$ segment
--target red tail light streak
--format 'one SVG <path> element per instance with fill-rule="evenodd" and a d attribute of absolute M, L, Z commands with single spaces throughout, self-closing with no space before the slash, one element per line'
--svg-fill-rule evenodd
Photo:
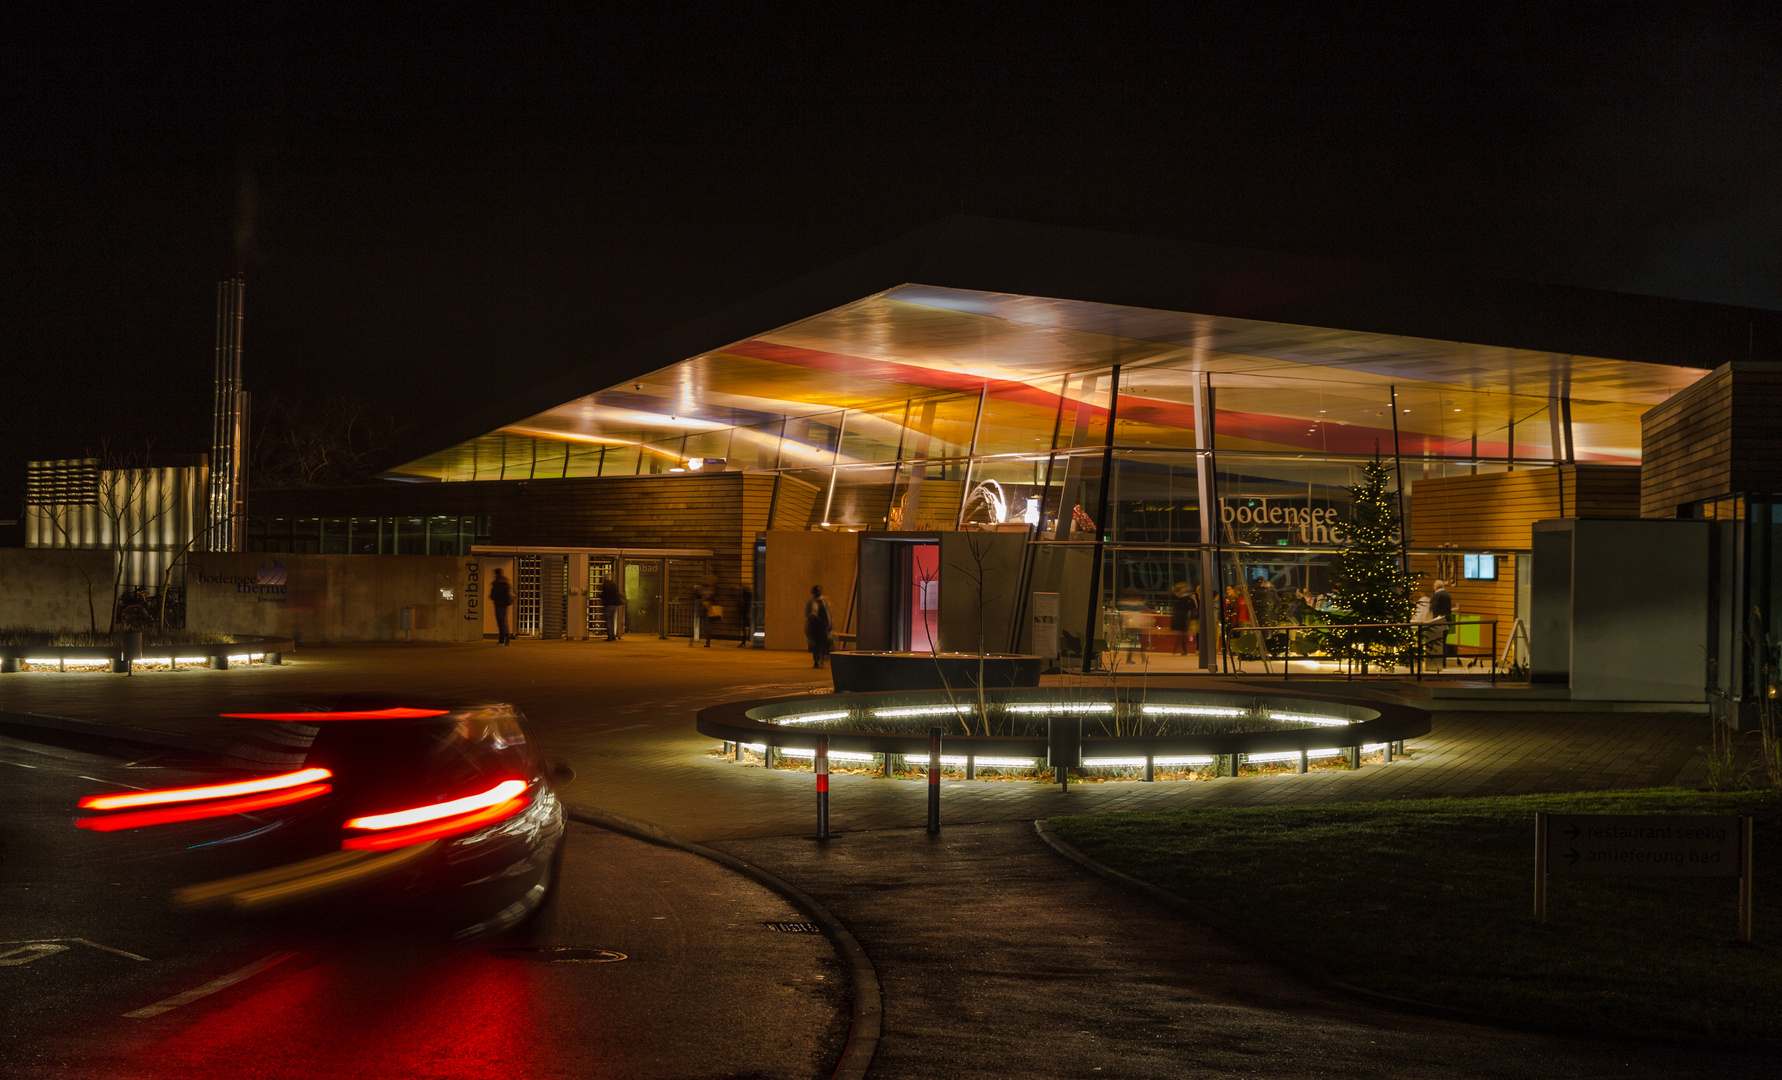
<path fill-rule="evenodd" d="M 104 832 L 253 812 L 291 804 L 328 793 L 332 786 L 322 783 L 315 783 L 261 794 L 194 804 L 162 806 L 158 808 L 80 818 L 75 821 L 77 827 Z"/>
<path fill-rule="evenodd" d="M 242 782 L 84 797 L 77 804 L 81 809 L 104 810 L 133 809 L 141 807 L 246 796 L 311 785 L 332 778 L 330 770 L 323 768 L 307 768 L 293 772 L 258 778 Z"/>
<path fill-rule="evenodd" d="M 223 718 L 309 723 L 331 721 L 424 719 L 448 715 L 448 710 L 396 707 L 379 710 L 324 712 L 317 711 L 303 712 L 220 714 Z"/>
<path fill-rule="evenodd" d="M 530 801 L 525 794 L 528 784 L 521 780 L 508 780 L 474 796 L 404 810 L 349 819 L 345 824 L 348 829 L 365 831 L 371 834 L 350 837 L 343 842 L 342 848 L 352 850 L 387 850 L 476 830 L 514 815 L 526 807 Z"/>

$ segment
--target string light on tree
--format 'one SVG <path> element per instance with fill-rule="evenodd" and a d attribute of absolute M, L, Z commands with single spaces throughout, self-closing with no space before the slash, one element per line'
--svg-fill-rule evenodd
<path fill-rule="evenodd" d="M 1332 560 L 1332 607 L 1346 614 L 1345 622 L 1408 624 L 1415 607 L 1410 592 L 1418 579 L 1403 569 L 1398 534 L 1397 494 L 1388 488 L 1389 472 L 1378 458 L 1363 466 L 1361 483 L 1349 489 L 1352 497 L 1352 519 L 1345 527 L 1342 547 Z M 1329 636 L 1333 654 L 1374 663 L 1393 663 L 1416 643 L 1415 629 L 1403 626 L 1376 626 L 1332 631 Z"/>

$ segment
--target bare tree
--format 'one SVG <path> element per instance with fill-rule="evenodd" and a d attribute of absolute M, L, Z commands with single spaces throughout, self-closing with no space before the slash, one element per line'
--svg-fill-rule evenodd
<path fill-rule="evenodd" d="M 269 395 L 256 400 L 256 421 L 252 436 L 250 473 L 261 488 L 295 488 L 354 484 L 369 479 L 383 455 L 392 449 L 404 430 L 391 412 L 371 408 L 360 398 L 344 394 L 331 397 L 314 406 L 295 399 Z"/>

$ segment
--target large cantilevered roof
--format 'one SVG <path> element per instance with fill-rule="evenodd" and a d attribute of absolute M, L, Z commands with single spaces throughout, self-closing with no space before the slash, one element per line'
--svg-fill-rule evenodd
<path fill-rule="evenodd" d="M 627 471 L 659 472 L 697 456 L 721 457 L 729 468 L 793 468 L 966 453 L 976 429 L 978 454 L 1031 453 L 1070 445 L 1061 407 L 1106 418 L 1111 367 L 1120 367 L 1115 439 L 1120 447 L 1192 448 L 1197 385 L 1214 390 L 1216 446 L 1222 450 L 1339 454 L 1390 451 L 1395 441 L 1404 455 L 1526 460 L 1552 458 L 1550 403 L 1568 401 L 1575 459 L 1636 464 L 1640 456 L 1639 415 L 1701 377 L 1704 368 L 1070 299 L 910 282 L 700 351 L 655 370 L 539 411 L 391 470 L 393 478 L 449 480 L 529 475 L 589 475 L 623 454 Z"/>

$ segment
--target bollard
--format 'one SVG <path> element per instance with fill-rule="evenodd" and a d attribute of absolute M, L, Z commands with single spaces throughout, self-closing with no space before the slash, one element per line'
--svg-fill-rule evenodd
<path fill-rule="evenodd" d="M 928 810 L 927 833 L 934 834 L 938 833 L 940 829 L 940 818 L 941 728 L 931 727 L 929 733 L 928 778 Z"/>
<path fill-rule="evenodd" d="M 1390 741 L 1385 744 L 1383 755 L 1383 763 L 1391 763 L 1394 758 L 1394 744 Z"/>
<path fill-rule="evenodd" d="M 224 654 L 217 654 L 210 657 L 210 668 L 214 670 L 227 670 L 230 665 L 228 656 Z"/>
<path fill-rule="evenodd" d="M 770 770 L 776 768 L 777 762 L 777 747 L 773 745 L 765 745 L 763 751 L 763 755 L 764 767 Z"/>
<path fill-rule="evenodd" d="M 828 746 L 826 738 L 819 738 L 816 743 L 813 767 L 816 775 L 817 801 L 817 839 L 826 840 L 830 838 L 829 821 L 829 775 Z"/>
<path fill-rule="evenodd" d="M 1147 754 L 1145 758 L 1144 771 L 1143 778 L 1145 782 L 1155 782 L 1155 756 L 1152 754 Z"/>
<path fill-rule="evenodd" d="M 1297 765 L 1297 773 L 1304 774 L 1308 772 L 1309 765 L 1308 752 L 1303 748 L 1299 753 Z"/>
<path fill-rule="evenodd" d="M 1048 736 L 1047 763 L 1056 770 L 1061 792 L 1068 792 L 1068 769 L 1080 766 L 1082 730 L 1080 717 L 1051 717 L 1048 722 Z"/>
<path fill-rule="evenodd" d="M 965 775 L 965 779 L 970 780 L 975 780 L 975 755 L 968 754 L 966 760 Z"/>
<path fill-rule="evenodd" d="M 282 666 L 283 662 L 282 653 L 269 653 L 266 658 L 266 662 L 273 666 Z"/>
<path fill-rule="evenodd" d="M 1351 769 L 1358 770 L 1361 768 L 1361 747 L 1359 745 L 1349 748 L 1349 765 Z"/>
<path fill-rule="evenodd" d="M 12 656 L 8 656 L 0 659 L 0 673 L 15 673 L 20 671 L 22 661 L 20 657 Z"/>
<path fill-rule="evenodd" d="M 737 740 L 733 745 L 734 749 L 734 761 L 741 763 L 744 759 L 744 744 Z"/>
<path fill-rule="evenodd" d="M 894 763 L 893 759 L 894 755 L 890 752 L 883 753 L 882 768 L 882 775 L 888 778 L 893 777 L 895 772 Z"/>

